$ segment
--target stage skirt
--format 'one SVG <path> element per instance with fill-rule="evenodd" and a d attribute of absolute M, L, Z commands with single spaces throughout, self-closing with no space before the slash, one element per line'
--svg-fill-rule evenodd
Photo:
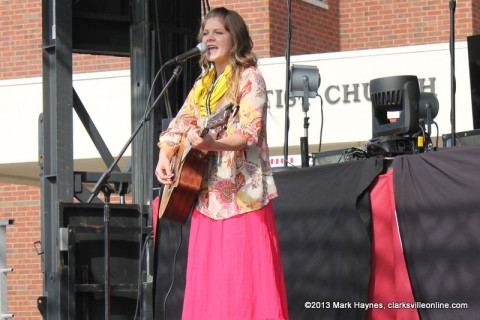
<path fill-rule="evenodd" d="M 222 220 L 214 220 L 195 210 L 192 215 L 189 240 L 185 295 L 182 316 L 182 320 L 275 320 L 288 319 L 288 313 L 283 271 L 272 205 L 271 202 L 262 209 Z"/>

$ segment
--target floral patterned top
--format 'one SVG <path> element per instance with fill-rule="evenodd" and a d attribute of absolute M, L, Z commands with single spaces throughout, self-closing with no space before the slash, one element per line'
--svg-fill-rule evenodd
<path fill-rule="evenodd" d="M 216 138 L 220 138 L 235 134 L 241 135 L 246 142 L 247 148 L 240 151 L 222 151 L 209 153 L 210 160 L 196 205 L 198 211 L 215 220 L 225 219 L 237 215 L 260 209 L 277 196 L 277 192 L 269 160 L 269 152 L 266 135 L 266 119 L 267 97 L 264 79 L 257 67 L 250 67 L 243 70 L 240 81 L 236 104 L 240 107 L 235 116 L 230 118 L 225 130 L 220 130 Z M 177 151 L 181 141 L 187 141 L 181 137 L 192 127 L 203 121 L 199 108 L 194 101 L 193 93 L 198 81 L 190 92 L 184 104 L 175 118 L 160 136 L 160 140 L 158 144 L 160 148 L 168 147 Z M 224 96 L 217 106 L 223 106 L 231 101 L 226 101 Z"/>

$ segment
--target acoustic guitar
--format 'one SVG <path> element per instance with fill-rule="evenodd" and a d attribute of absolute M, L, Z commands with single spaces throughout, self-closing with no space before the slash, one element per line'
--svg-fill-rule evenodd
<path fill-rule="evenodd" d="M 208 151 L 193 149 L 183 135 L 177 154 L 173 157 L 171 163 L 174 176 L 172 185 L 165 185 L 163 189 L 159 210 L 159 219 L 165 219 L 183 224 L 185 223 L 189 216 L 197 199 L 203 178 L 208 165 Z M 238 111 L 238 106 L 234 107 L 234 103 L 229 103 L 214 114 L 206 118 L 201 128 L 199 135 L 203 137 L 211 130 L 219 127 L 224 126 L 228 123 L 228 119 Z"/>

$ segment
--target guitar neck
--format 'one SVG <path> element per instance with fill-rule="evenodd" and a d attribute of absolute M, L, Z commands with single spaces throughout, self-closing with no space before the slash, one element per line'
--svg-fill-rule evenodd
<path fill-rule="evenodd" d="M 204 137 L 209 131 L 210 130 L 221 126 L 226 124 L 232 112 L 232 109 L 234 104 L 230 102 L 219 110 L 215 114 L 211 116 L 205 121 L 199 134 L 200 137 Z"/>
<path fill-rule="evenodd" d="M 200 132 L 199 135 L 200 137 L 204 137 L 209 131 L 211 129 L 207 128 L 203 128 Z"/>

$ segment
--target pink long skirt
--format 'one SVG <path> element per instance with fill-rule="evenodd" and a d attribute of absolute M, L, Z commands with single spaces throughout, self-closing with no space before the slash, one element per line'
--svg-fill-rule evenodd
<path fill-rule="evenodd" d="M 283 271 L 272 205 L 270 203 L 262 209 L 223 220 L 216 221 L 194 210 L 192 217 L 190 230 L 185 293 L 182 320 L 275 320 L 288 319 L 288 313 Z"/>

